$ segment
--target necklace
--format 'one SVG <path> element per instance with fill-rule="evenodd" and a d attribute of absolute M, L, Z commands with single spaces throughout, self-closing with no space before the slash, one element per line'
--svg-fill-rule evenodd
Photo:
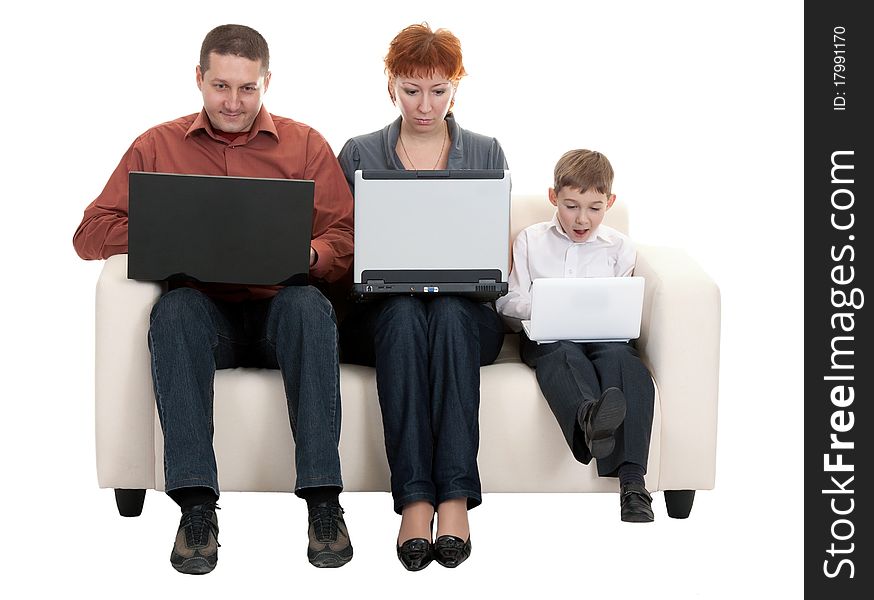
<path fill-rule="evenodd" d="M 448 127 L 446 127 L 444 121 L 444 134 L 441 148 L 434 165 L 430 170 L 436 170 L 437 167 L 444 152 L 448 133 Z M 417 170 L 408 153 L 405 147 L 402 134 L 399 134 L 399 141 L 405 157 L 413 170 Z"/>

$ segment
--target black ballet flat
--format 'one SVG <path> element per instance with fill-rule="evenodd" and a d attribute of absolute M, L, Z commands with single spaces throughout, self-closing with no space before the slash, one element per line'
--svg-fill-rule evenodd
<path fill-rule="evenodd" d="M 443 535 L 438 537 L 433 546 L 433 554 L 436 561 L 443 566 L 449 568 L 455 568 L 467 559 L 470 555 L 472 550 L 470 537 L 465 541 L 456 536 L 448 535 Z"/>
<path fill-rule="evenodd" d="M 408 571 L 418 571 L 423 569 L 429 565 L 434 558 L 434 554 L 432 550 L 432 546 L 429 540 L 422 538 L 412 538 L 397 547 L 397 556 L 400 561 Z"/>

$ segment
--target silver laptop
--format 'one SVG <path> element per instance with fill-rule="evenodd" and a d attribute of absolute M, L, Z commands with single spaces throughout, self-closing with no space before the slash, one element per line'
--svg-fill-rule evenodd
<path fill-rule="evenodd" d="M 355 232 L 353 293 L 359 299 L 393 294 L 418 295 L 461 295 L 484 301 L 492 300 L 506 293 L 509 268 L 510 194 L 510 173 L 505 170 L 448 170 L 438 171 L 360 170 L 355 172 Z"/>
<path fill-rule="evenodd" d="M 592 277 L 588 278 L 540 278 L 533 281 L 531 291 L 531 319 L 522 321 L 523 329 L 530 340 L 542 343 L 564 340 L 583 342 L 627 341 L 639 338 L 644 295 L 644 277 Z"/>

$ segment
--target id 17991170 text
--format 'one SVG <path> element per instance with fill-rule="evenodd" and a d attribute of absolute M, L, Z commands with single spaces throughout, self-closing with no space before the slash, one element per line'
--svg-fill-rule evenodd
<path fill-rule="evenodd" d="M 842 111 L 846 109 L 847 98 L 846 95 L 846 38 L 844 37 L 846 33 L 846 28 L 842 26 L 837 26 L 833 28 L 833 43 L 834 47 L 833 70 L 833 83 L 835 87 L 835 94 L 833 98 L 833 110 Z"/>

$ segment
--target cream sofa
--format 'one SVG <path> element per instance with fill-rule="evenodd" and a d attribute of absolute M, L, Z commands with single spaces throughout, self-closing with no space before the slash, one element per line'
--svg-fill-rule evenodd
<path fill-rule="evenodd" d="M 688 516 L 696 490 L 713 489 L 715 469 L 720 317 L 719 288 L 683 250 L 660 247 L 639 246 L 635 274 L 647 278 L 639 351 L 653 375 L 657 390 L 646 484 L 651 491 L 664 491 L 669 515 L 679 518 Z M 126 279 L 127 255 L 108 258 L 96 285 L 96 452 L 99 486 L 115 489 L 119 512 L 127 517 L 140 514 L 146 489 L 163 490 L 163 441 L 152 389 L 147 333 L 150 309 L 163 290 L 159 285 Z M 594 464 L 580 465 L 573 458 L 538 387 L 533 371 L 519 360 L 517 335 L 508 334 L 497 362 L 481 369 L 481 441 L 478 459 L 484 492 L 618 492 L 617 479 L 597 477 Z M 215 445 L 221 489 L 240 491 L 292 491 L 295 477 L 294 452 L 280 372 L 242 368 L 218 371 L 215 380 Z M 342 474 L 346 491 L 388 491 L 389 476 L 373 369 L 344 363 L 341 367 L 342 432 L 340 446 Z M 524 226 L 551 218 L 553 208 L 543 196 L 513 196 L 512 239 Z M 619 202 L 607 215 L 607 224 L 627 232 L 628 216 Z"/>

